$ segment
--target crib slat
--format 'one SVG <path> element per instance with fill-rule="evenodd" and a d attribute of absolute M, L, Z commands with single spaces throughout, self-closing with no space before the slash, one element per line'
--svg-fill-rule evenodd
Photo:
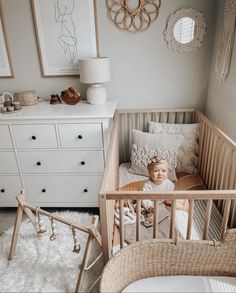
<path fill-rule="evenodd" d="M 207 203 L 206 211 L 206 215 L 204 229 L 203 236 L 203 240 L 207 240 L 207 237 L 209 228 L 210 220 L 212 205 L 212 200 L 208 200 Z"/>
<path fill-rule="evenodd" d="M 136 220 L 136 241 L 139 241 L 140 240 L 141 230 L 141 200 L 137 200 L 137 205 Z"/>
<path fill-rule="evenodd" d="M 230 208 L 231 202 L 230 198 L 229 200 L 226 200 L 225 203 L 223 218 L 222 222 L 221 231 L 221 241 L 223 238 L 223 236 L 227 228 L 228 221 Z"/>
<path fill-rule="evenodd" d="M 236 212 L 236 200 L 233 200 L 232 209 L 232 213 L 231 217 L 230 228 L 233 228 L 235 224 Z"/>
<path fill-rule="evenodd" d="M 189 210 L 188 217 L 187 232 L 186 239 L 190 239 L 191 237 L 191 233 L 193 218 L 194 204 L 194 200 L 189 200 Z"/>
<path fill-rule="evenodd" d="M 225 144 L 224 156 L 222 162 L 221 176 L 219 182 L 219 189 L 223 189 L 224 182 L 225 180 L 226 170 L 227 170 L 226 168 L 227 164 L 228 152 L 229 150 Z"/>
<path fill-rule="evenodd" d="M 176 200 L 172 200 L 171 207 L 171 214 L 170 229 L 170 238 L 174 239 L 175 237 L 175 223 L 176 207 Z"/>
<path fill-rule="evenodd" d="M 211 189 L 216 189 L 216 175 L 218 168 L 219 164 L 218 166 L 218 161 L 220 150 L 219 141 L 220 143 L 220 139 L 218 136 L 215 143 L 216 145 L 216 146 L 213 158 L 214 158 L 213 168 L 212 175 L 212 180 Z"/>
<path fill-rule="evenodd" d="M 206 136 L 205 131 L 206 127 L 205 126 L 205 122 L 203 121 L 202 120 L 201 129 L 199 140 L 199 148 L 200 152 L 199 155 L 198 168 L 200 172 L 200 176 L 202 177 L 203 171 L 203 166 L 205 150 L 205 138 Z"/>
<path fill-rule="evenodd" d="M 213 140 L 213 133 L 211 132 L 209 132 L 209 137 L 210 135 L 209 142 L 209 150 L 208 150 L 209 152 L 207 156 L 208 157 L 206 169 L 206 175 L 205 180 L 208 187 L 209 185 L 210 177 L 211 173 L 210 171 L 212 160 L 212 156 Z"/>
<path fill-rule="evenodd" d="M 212 143 L 213 145 L 211 153 L 211 158 L 209 159 L 210 161 L 210 169 L 209 171 L 210 175 L 209 179 L 208 188 L 211 189 L 213 188 L 213 177 L 214 165 L 216 161 L 216 157 L 217 143 L 217 136 L 213 133 L 212 132 L 213 137 L 213 141 Z"/>
<path fill-rule="evenodd" d="M 120 247 L 123 248 L 124 246 L 124 200 L 120 200 L 119 203 L 119 207 L 120 213 L 119 211 L 120 225 Z"/>
<path fill-rule="evenodd" d="M 154 239 L 157 238 L 158 228 L 158 202 L 156 199 L 154 202 L 154 214 L 153 229 L 153 237 Z"/>
<path fill-rule="evenodd" d="M 221 173 L 222 169 L 222 163 L 224 155 L 225 149 L 225 144 L 221 141 L 219 144 L 220 151 L 218 155 L 219 155 L 218 158 L 218 163 L 217 165 L 218 169 L 216 171 L 216 189 L 219 189 L 219 182 L 221 177 L 222 171 Z"/>
<path fill-rule="evenodd" d="M 206 134 L 205 145 L 204 153 L 203 168 L 203 179 L 204 177 L 206 182 L 207 177 L 207 169 L 209 153 L 210 137 L 209 127 L 208 127 L 206 128 L 205 129 Z"/>

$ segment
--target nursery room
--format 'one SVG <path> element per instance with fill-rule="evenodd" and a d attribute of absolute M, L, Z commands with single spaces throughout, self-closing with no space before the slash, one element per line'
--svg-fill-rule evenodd
<path fill-rule="evenodd" d="M 0 292 L 236 292 L 236 51 L 235 33 L 236 19 L 236 0 L 0 0 Z"/>

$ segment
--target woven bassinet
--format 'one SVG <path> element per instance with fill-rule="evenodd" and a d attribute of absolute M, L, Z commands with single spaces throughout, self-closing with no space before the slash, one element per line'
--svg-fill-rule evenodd
<path fill-rule="evenodd" d="M 134 243 L 124 248 L 110 259 L 106 265 L 103 272 L 100 285 L 100 292 L 120 292 L 131 283 L 137 280 L 145 278 L 161 276 L 186 275 L 219 276 L 236 276 L 236 229 L 231 229 L 224 234 L 224 238 L 222 242 L 209 241 L 179 240 L 175 242 L 169 239 L 159 240 L 147 240 Z"/>

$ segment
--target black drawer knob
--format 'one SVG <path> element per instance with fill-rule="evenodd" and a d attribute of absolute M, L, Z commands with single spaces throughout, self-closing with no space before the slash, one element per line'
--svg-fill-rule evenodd
<path fill-rule="evenodd" d="M 35 164 L 37 164 L 37 166 L 41 166 L 41 162 L 39 161 Z"/>
<path fill-rule="evenodd" d="M 78 135 L 78 139 L 82 139 L 84 137 L 82 135 Z"/>
<path fill-rule="evenodd" d="M 46 193 L 46 189 L 44 187 L 42 190 L 42 193 Z"/>
<path fill-rule="evenodd" d="M 85 165 L 85 161 L 81 161 L 81 165 Z"/>
<path fill-rule="evenodd" d="M 0 193 L 5 193 L 5 189 L 3 187 L 0 191 L 2 192 Z"/>
<path fill-rule="evenodd" d="M 83 190 L 86 194 L 88 191 L 88 189 L 86 188 Z"/>
<path fill-rule="evenodd" d="M 36 136 L 32 136 L 32 140 L 36 140 Z"/>

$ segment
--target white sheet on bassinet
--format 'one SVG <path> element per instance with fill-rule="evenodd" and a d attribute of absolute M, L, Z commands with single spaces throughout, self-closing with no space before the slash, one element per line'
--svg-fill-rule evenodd
<path fill-rule="evenodd" d="M 192 227 L 191 234 L 191 240 L 202 240 L 202 238 L 204 227 L 204 222 L 206 206 L 206 201 L 200 200 L 195 201 Z M 209 228 L 208 238 L 211 240 L 215 239 L 216 240 L 220 240 L 220 230 L 222 219 L 222 217 L 218 209 L 213 202 L 212 209 L 211 218 Z M 129 173 L 128 168 L 130 167 L 130 163 L 122 163 L 119 168 L 119 185 L 120 187 L 133 182 L 147 179 L 147 177 L 139 175 Z M 188 218 L 188 214 L 186 211 L 176 210 L 176 227 L 179 232 L 183 238 L 186 238 L 187 224 Z"/>
<path fill-rule="evenodd" d="M 131 292 L 229 292 L 236 292 L 236 278 L 231 277 L 211 276 L 164 276 L 160 277 L 155 277 L 138 280 L 128 285 L 122 292 L 126 293 Z"/>

